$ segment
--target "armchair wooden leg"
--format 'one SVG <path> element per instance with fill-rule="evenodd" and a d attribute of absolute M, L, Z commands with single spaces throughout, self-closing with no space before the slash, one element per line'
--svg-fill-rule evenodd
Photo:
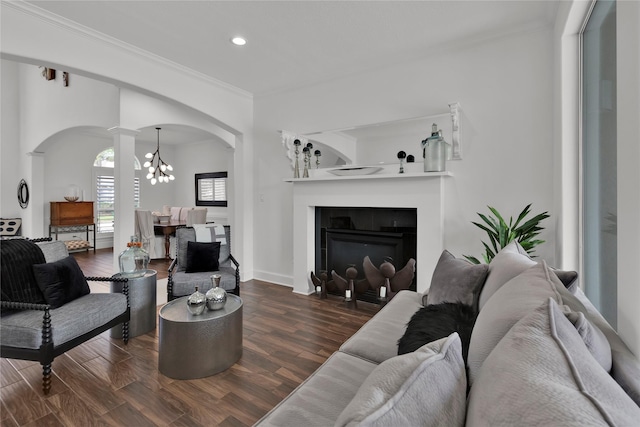
<path fill-rule="evenodd" d="M 42 364 L 43 370 L 43 394 L 48 395 L 50 391 L 51 387 L 51 372 L 52 372 L 51 368 L 52 364 L 50 363 L 46 363 L 48 364 Z"/>
<path fill-rule="evenodd" d="M 124 344 L 126 345 L 128 344 L 129 336 L 129 322 L 125 322 L 122 324 L 122 328 L 123 334 L 122 333 Z"/>

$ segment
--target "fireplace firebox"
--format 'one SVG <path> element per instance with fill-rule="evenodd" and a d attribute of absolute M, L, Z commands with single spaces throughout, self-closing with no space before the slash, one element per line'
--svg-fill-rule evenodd
<path fill-rule="evenodd" d="M 362 263 L 365 256 L 369 256 L 374 265 L 378 266 L 389 257 L 397 270 L 402 269 L 411 258 L 416 259 L 416 209 L 408 208 L 350 208 L 316 207 L 316 273 L 325 269 L 329 274 L 332 270 L 344 277 L 347 266 L 354 265 L 358 271 L 357 281 L 365 278 Z M 376 294 L 371 291 L 357 298 L 371 302 L 376 302 Z M 416 289 L 416 278 L 410 286 L 411 291 Z"/>

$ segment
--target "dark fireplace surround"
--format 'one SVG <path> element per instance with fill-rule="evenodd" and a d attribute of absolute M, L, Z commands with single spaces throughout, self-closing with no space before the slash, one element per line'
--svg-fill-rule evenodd
<path fill-rule="evenodd" d="M 387 257 L 391 259 L 397 271 L 403 268 L 411 258 L 416 259 L 416 250 L 417 210 L 413 208 L 332 207 L 316 207 L 315 212 L 315 272 L 326 271 L 330 275 L 332 270 L 344 277 L 347 266 L 354 265 L 358 271 L 357 281 L 365 278 L 362 263 L 365 256 L 369 256 L 374 266 L 378 267 Z M 375 293 L 371 290 L 363 295 L 358 295 L 359 299 L 371 302 L 377 302 Z M 416 289 L 417 270 L 416 275 L 410 287 L 411 291 Z"/>

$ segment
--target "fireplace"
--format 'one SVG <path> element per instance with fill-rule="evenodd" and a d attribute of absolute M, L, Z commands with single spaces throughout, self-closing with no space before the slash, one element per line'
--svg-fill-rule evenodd
<path fill-rule="evenodd" d="M 389 257 L 397 270 L 402 269 L 411 258 L 416 259 L 416 208 L 399 209 L 395 208 L 333 207 L 316 207 L 316 242 L 315 257 L 316 273 L 325 269 L 329 274 L 333 270 L 344 278 L 347 266 L 354 265 L 358 271 L 357 281 L 365 278 L 362 263 L 365 256 L 369 256 L 374 265 L 378 266 Z M 365 294 L 359 298 L 375 303 L 375 298 Z M 415 277 L 410 289 L 415 290 Z"/>
<path fill-rule="evenodd" d="M 427 291 L 430 281 L 430 276 L 444 247 L 443 238 L 444 182 L 449 172 L 433 173 L 397 174 L 397 164 L 395 168 L 386 169 L 374 175 L 341 177 L 320 175 L 309 178 L 291 179 L 284 180 L 293 184 L 293 274 L 292 283 L 294 292 L 309 295 L 315 291 L 310 279 L 310 272 L 322 270 L 322 250 L 318 255 L 316 250 L 317 242 L 323 240 L 321 229 L 316 228 L 317 207 L 341 208 L 348 212 L 358 208 L 384 208 L 404 213 L 405 209 L 414 212 L 415 221 L 414 230 L 416 269 L 420 271 L 421 275 L 416 274 L 415 288 L 419 292 Z M 333 224 L 329 223 L 326 229 L 339 230 L 374 231 L 384 233 L 405 233 L 405 224 L 399 221 L 387 223 L 375 230 L 364 228 L 359 223 L 358 214 L 333 214 Z M 382 261 L 372 260 L 376 266 Z M 345 274 L 338 269 L 334 267 L 339 274 Z M 397 218 L 405 218 L 398 213 Z M 399 263 L 394 258 L 397 269 Z"/>

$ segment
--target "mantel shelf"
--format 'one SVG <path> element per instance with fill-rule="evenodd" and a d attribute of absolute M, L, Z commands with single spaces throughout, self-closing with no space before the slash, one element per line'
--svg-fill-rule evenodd
<path fill-rule="evenodd" d="M 284 182 L 297 183 L 314 182 L 335 181 L 358 180 L 368 180 L 391 179 L 424 179 L 441 177 L 452 176 L 454 175 L 449 171 L 445 171 L 441 172 L 430 172 L 408 173 L 398 174 L 400 173 L 379 173 L 367 175 L 359 175 L 341 176 L 326 174 L 317 177 L 301 178 L 294 178 L 284 179 Z"/>

